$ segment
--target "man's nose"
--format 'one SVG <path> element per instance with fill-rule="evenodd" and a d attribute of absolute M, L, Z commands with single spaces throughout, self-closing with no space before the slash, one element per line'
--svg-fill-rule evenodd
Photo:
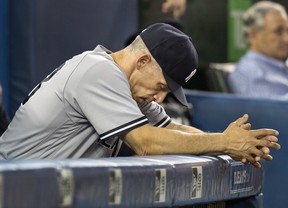
<path fill-rule="evenodd" d="M 287 28 L 284 33 L 284 37 L 283 37 L 286 44 L 288 43 L 288 28 Z"/>
<path fill-rule="evenodd" d="M 153 96 L 155 102 L 160 103 L 162 103 L 167 95 L 169 93 L 165 92 L 161 92 L 157 93 L 157 94 Z"/>

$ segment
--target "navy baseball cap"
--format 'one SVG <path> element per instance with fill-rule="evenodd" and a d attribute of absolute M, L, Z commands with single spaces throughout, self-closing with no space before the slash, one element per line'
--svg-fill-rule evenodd
<path fill-rule="evenodd" d="M 140 34 L 140 36 L 153 57 L 161 67 L 166 81 L 171 92 L 180 103 L 187 106 L 187 101 L 182 87 L 195 73 L 198 66 L 198 56 L 195 48 L 192 42 L 192 39 L 184 33 L 176 28 L 168 24 L 164 23 L 155 23 L 143 30 Z"/>

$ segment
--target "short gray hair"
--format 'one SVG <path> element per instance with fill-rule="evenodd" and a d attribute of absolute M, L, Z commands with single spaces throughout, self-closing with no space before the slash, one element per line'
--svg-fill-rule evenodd
<path fill-rule="evenodd" d="M 274 12 L 279 12 L 284 14 L 287 15 L 285 8 L 280 4 L 270 1 L 261 1 L 253 5 L 244 13 L 243 18 L 243 26 L 244 38 L 248 43 L 248 33 L 253 29 L 260 29 L 264 27 L 264 21 L 267 14 Z"/>
<path fill-rule="evenodd" d="M 147 46 L 146 48 L 145 44 L 139 35 L 138 35 L 130 45 L 129 44 L 127 48 L 132 52 L 135 52 L 140 51 L 144 52 L 148 51 Z"/>
<path fill-rule="evenodd" d="M 158 69 L 162 70 L 160 66 L 152 55 L 149 50 L 146 46 L 144 42 L 140 36 L 141 35 L 138 35 L 131 44 L 127 46 L 127 51 L 128 49 L 129 53 L 149 53 L 151 55 L 153 62 L 151 63 L 153 67 Z"/>

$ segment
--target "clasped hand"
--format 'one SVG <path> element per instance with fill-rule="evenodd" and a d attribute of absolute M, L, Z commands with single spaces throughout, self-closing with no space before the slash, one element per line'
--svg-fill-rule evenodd
<path fill-rule="evenodd" d="M 244 163 L 250 163 L 257 168 L 261 168 L 260 160 L 263 159 L 267 160 L 271 160 L 274 158 L 270 154 L 270 148 L 277 150 L 281 149 L 279 143 L 278 145 L 278 140 L 277 136 L 279 135 L 278 131 L 271 129 L 263 129 L 251 130 L 251 124 L 247 123 L 248 119 L 248 115 L 246 113 L 243 117 L 239 118 L 234 122 L 229 125 L 223 133 L 227 139 L 227 144 L 225 148 L 225 153 L 229 155 L 234 159 L 240 161 Z"/>

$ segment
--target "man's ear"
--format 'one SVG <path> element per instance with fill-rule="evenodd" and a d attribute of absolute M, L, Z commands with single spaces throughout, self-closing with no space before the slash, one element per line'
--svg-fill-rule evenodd
<path fill-rule="evenodd" d="M 257 38 L 258 32 L 259 34 L 259 29 L 256 29 L 254 28 L 250 30 L 249 36 L 250 40 L 255 40 L 253 39 Z"/>
<path fill-rule="evenodd" d="M 141 69 L 142 68 L 147 64 L 151 62 L 151 55 L 147 54 L 143 55 L 140 55 L 142 56 L 138 58 L 137 63 L 137 69 Z"/>

